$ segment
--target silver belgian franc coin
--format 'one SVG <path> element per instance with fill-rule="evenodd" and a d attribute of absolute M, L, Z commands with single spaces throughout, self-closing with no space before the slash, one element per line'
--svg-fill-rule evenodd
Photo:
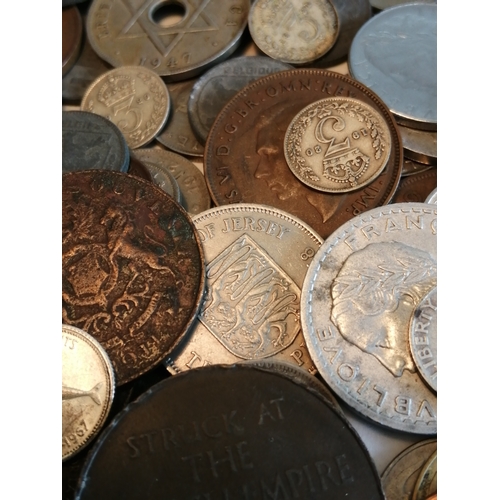
<path fill-rule="evenodd" d="M 192 218 L 201 238 L 207 267 L 205 296 L 197 320 L 184 340 L 170 355 L 164 363 L 172 374 L 210 364 L 231 364 L 239 361 L 264 359 L 291 362 L 294 366 L 312 373 L 317 373 L 305 346 L 300 320 L 300 299 L 302 283 L 310 262 L 323 241 L 316 232 L 296 217 L 275 208 L 256 204 L 236 204 L 208 210 Z"/>
<path fill-rule="evenodd" d="M 321 375 L 338 397 L 364 416 L 382 425 L 398 430 L 418 434 L 435 434 L 437 427 L 437 395 L 423 382 L 411 355 L 408 339 L 408 332 L 414 311 L 422 299 L 437 284 L 437 207 L 423 203 L 397 203 L 370 210 L 348 221 L 330 235 L 313 258 L 304 281 L 301 299 L 301 320 L 305 340 L 313 361 Z"/>

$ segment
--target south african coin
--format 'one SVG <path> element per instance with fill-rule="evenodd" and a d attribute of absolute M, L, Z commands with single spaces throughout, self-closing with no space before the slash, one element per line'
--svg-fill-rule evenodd
<path fill-rule="evenodd" d="M 410 328 L 410 347 L 413 358 L 417 367 L 425 381 L 437 392 L 437 286 L 425 296 L 414 312 Z"/>
<path fill-rule="evenodd" d="M 167 368 L 173 373 L 209 364 L 228 364 L 243 360 L 255 360 L 266 358 L 289 362 L 311 373 L 317 372 L 305 347 L 300 322 L 300 299 L 302 283 L 309 264 L 322 242 L 319 235 L 297 218 L 271 207 L 247 204 L 239 204 L 208 210 L 192 218 L 201 238 L 206 261 L 207 277 L 205 297 L 196 322 L 186 338 L 166 360 Z"/>
<path fill-rule="evenodd" d="M 329 0 L 289 0 L 285 2 L 277 0 L 255 0 L 250 10 L 248 21 L 250 33 L 255 44 L 266 54 L 274 59 L 293 64 L 303 64 L 312 62 L 325 54 L 333 45 L 339 35 L 339 26 L 337 14 Z"/>
<path fill-rule="evenodd" d="M 358 412 L 378 423 L 394 429 L 419 434 L 435 434 L 437 426 L 437 396 L 421 379 L 410 352 L 408 334 L 413 312 L 425 295 L 437 285 L 437 207 L 423 203 L 400 203 L 373 209 L 350 220 L 329 236 L 310 264 L 304 283 L 301 300 L 301 320 L 307 347 L 319 372 L 335 393 Z"/>
<path fill-rule="evenodd" d="M 158 75 L 152 71 L 139 66 L 128 66 L 109 71 L 97 78 L 89 87 L 82 99 L 81 110 L 96 113 L 115 123 L 124 135 L 128 144 L 131 149 L 137 148 L 151 142 L 164 125 L 170 110 L 170 99 L 166 85 Z"/>
<path fill-rule="evenodd" d="M 318 190 L 337 193 L 353 191 L 367 185 L 375 179 L 386 166 L 391 150 L 391 137 L 389 128 L 383 116 L 373 107 L 357 99 L 338 97 L 331 97 L 314 102 L 299 112 L 289 124 L 284 140 L 285 158 L 291 170 L 300 181 Z"/>
<path fill-rule="evenodd" d="M 62 324 L 62 457 L 63 461 L 73 456 L 88 444 L 95 437 L 102 427 L 109 413 L 113 399 L 115 386 L 114 374 L 110 360 L 106 352 L 99 343 L 89 334 L 78 328 Z"/>
<path fill-rule="evenodd" d="M 246 25 L 251 0 L 180 0 L 173 2 L 154 0 L 94 0 L 90 8 L 87 21 L 87 31 L 90 42 L 97 54 L 114 66 L 140 65 L 166 77 L 170 81 L 187 79 L 197 75 L 212 65 L 228 57 L 236 48 Z"/>
<path fill-rule="evenodd" d="M 178 342 L 194 320 L 201 302 L 205 279 L 205 270 L 200 239 L 190 217 L 178 203 L 152 183 L 124 173 L 94 170 L 63 174 L 62 215 L 63 234 L 62 271 L 63 322 L 83 329 L 95 337 L 105 348 L 113 364 L 118 386 L 136 378 L 161 362 Z"/>

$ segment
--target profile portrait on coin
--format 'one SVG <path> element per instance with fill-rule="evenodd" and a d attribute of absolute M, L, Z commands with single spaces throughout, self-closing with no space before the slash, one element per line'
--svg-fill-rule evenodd
<path fill-rule="evenodd" d="M 371 243 L 361 250 L 356 251 L 347 258 L 333 281 L 331 290 L 332 302 L 331 319 L 344 339 L 375 358 L 396 377 L 401 377 L 405 369 L 413 373 L 416 369 L 408 345 L 408 336 L 409 326 L 413 312 L 422 299 L 437 283 L 437 265 L 435 260 L 428 252 L 397 242 Z"/>

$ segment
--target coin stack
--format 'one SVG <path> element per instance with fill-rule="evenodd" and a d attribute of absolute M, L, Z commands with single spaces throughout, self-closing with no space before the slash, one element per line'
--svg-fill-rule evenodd
<path fill-rule="evenodd" d="M 373 5 L 367 0 L 279 0 L 82 1 L 63 0 L 62 224 L 63 372 L 63 499 L 136 498 L 191 500 L 331 499 L 428 499 L 437 494 L 437 203 L 436 4 L 431 2 Z"/>

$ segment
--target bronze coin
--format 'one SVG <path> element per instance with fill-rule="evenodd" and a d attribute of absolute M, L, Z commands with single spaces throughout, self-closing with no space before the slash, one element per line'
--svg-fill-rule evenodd
<path fill-rule="evenodd" d="M 205 146 L 204 167 L 208 188 L 216 205 L 244 202 L 264 204 L 278 208 L 300 218 L 325 238 L 352 217 L 372 208 L 389 203 L 400 179 L 403 160 L 403 150 L 397 125 L 387 106 L 368 88 L 348 77 L 331 71 L 312 69 L 295 69 L 266 76 L 248 85 L 232 98 L 219 114 L 210 132 Z M 305 106 L 328 96 L 354 97 L 374 107 L 386 120 L 389 127 L 392 145 L 387 165 L 380 175 L 363 188 L 347 193 L 323 193 L 301 183 L 289 169 L 284 155 L 284 139 L 289 123 Z"/>
<path fill-rule="evenodd" d="M 62 268 L 63 323 L 81 328 L 96 338 L 106 350 L 115 371 L 117 385 L 121 385 L 135 378 L 160 363 L 177 344 L 194 320 L 201 301 L 205 279 L 204 259 L 198 233 L 186 211 L 169 196 L 151 183 L 130 175 L 112 171 L 93 170 L 63 174 L 62 187 L 63 229 Z"/>
<path fill-rule="evenodd" d="M 130 162 L 128 172 L 129 174 L 146 180 L 153 183 L 153 179 L 151 174 L 145 165 L 139 160 L 134 156 L 132 151 L 130 157 Z"/>
<path fill-rule="evenodd" d="M 428 196 L 437 186 L 437 168 L 434 167 L 427 170 L 408 176 L 402 178 L 391 202 L 391 203 L 408 202 L 425 202 Z"/>
<path fill-rule="evenodd" d="M 81 16 L 79 10 L 75 5 L 71 7 L 62 9 L 62 75 L 64 76 L 72 67 L 78 58 L 83 32 L 83 25 Z"/>

